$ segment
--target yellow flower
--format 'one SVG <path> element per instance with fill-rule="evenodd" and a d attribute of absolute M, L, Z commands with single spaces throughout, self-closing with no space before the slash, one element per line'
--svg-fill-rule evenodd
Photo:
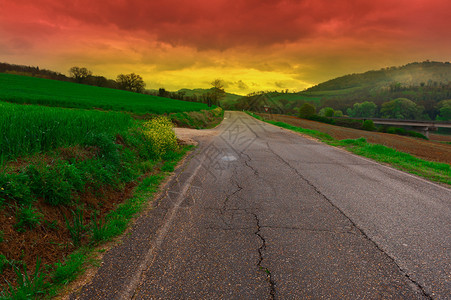
<path fill-rule="evenodd" d="M 177 140 L 175 133 L 172 128 L 173 126 L 170 120 L 166 117 L 161 116 L 148 121 L 143 124 L 143 131 L 144 135 L 148 140 L 151 145 L 152 151 L 155 155 L 160 157 L 169 151 L 177 150 L 178 147 Z"/>

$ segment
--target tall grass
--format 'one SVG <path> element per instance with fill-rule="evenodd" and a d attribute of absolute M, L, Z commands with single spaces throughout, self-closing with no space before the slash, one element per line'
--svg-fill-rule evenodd
<path fill-rule="evenodd" d="M 207 110 L 210 108 L 205 104 L 182 101 L 154 96 L 135 93 L 119 90 L 90 86 L 67 82 L 7 74 L 0 74 L 0 100 L 22 104 L 37 104 L 57 107 L 80 108 L 88 109 L 95 108 L 100 108 L 105 110 L 126 111 L 141 114 L 149 113 L 156 114 L 179 112 Z"/>
<path fill-rule="evenodd" d="M 0 162 L 19 156 L 42 152 L 65 146 L 71 146 L 79 144 L 86 144 L 94 136 L 101 133 L 112 134 L 126 130 L 133 125 L 133 119 L 128 115 L 122 113 L 78 110 L 44 107 L 32 105 L 22 105 L 0 102 Z"/>

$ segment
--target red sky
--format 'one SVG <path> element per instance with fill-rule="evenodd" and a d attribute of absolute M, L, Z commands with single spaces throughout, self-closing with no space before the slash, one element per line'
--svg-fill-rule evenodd
<path fill-rule="evenodd" d="M 171 90 L 182 88 L 208 87 L 213 78 L 223 78 L 227 83 L 227 90 L 243 94 L 256 90 L 281 89 L 300 90 L 317 83 L 342 75 L 424 60 L 451 61 L 451 0 L 350 0 L 346 1 L 304 0 L 293 1 L 287 0 L 193 0 L 189 1 L 171 0 L 70 0 L 0 0 L 0 61 L 5 62 L 38 66 L 66 73 L 71 66 L 86 66 L 98 75 L 114 78 L 120 73 L 134 72 L 142 75 L 150 89 L 162 87 Z"/>

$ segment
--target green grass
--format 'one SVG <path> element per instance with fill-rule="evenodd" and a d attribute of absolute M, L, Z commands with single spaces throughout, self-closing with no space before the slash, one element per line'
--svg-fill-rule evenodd
<path fill-rule="evenodd" d="M 132 126 L 134 121 L 129 115 L 116 112 L 105 112 L 45 107 L 36 105 L 22 105 L 0 102 L 0 159 L 4 161 L 9 160 L 15 157 L 48 151 L 60 147 L 73 146 L 79 144 L 84 145 L 88 143 L 92 137 L 101 133 L 110 135 L 122 132 Z"/>
<path fill-rule="evenodd" d="M 451 168 L 450 164 L 428 161 L 414 156 L 379 144 L 368 143 L 365 138 L 355 139 L 336 140 L 327 134 L 314 130 L 305 129 L 287 124 L 282 122 L 267 121 L 252 113 L 247 113 L 250 115 L 268 123 L 291 130 L 309 135 L 318 139 L 330 145 L 342 147 L 355 154 L 369 158 L 379 162 L 388 164 L 396 168 L 434 181 L 451 185 Z"/>
<path fill-rule="evenodd" d="M 354 153 L 380 162 L 390 164 L 390 165 L 407 172 L 427 178 L 434 181 L 445 183 L 451 185 L 451 168 L 450 164 L 429 161 L 421 159 L 407 153 L 395 150 L 395 149 L 384 146 L 384 145 L 368 143 L 363 137 L 359 139 L 351 140 L 348 139 L 339 141 L 333 143 L 334 145 L 341 146 Z"/>
<path fill-rule="evenodd" d="M 133 217 L 143 210 L 146 205 L 158 190 L 162 182 L 170 173 L 164 172 L 146 177 L 135 189 L 133 197 L 120 204 L 115 210 L 110 212 L 103 220 L 92 219 L 91 225 L 92 229 L 91 244 L 83 247 L 71 254 L 64 262 L 56 263 L 55 268 L 50 276 L 52 283 L 47 292 L 51 295 L 56 295 L 61 288 L 75 279 L 79 274 L 83 273 L 87 263 L 94 266 L 96 262 L 90 259 L 96 248 L 100 244 L 122 234 L 126 229 Z M 169 165 L 174 166 L 180 161 L 193 146 L 186 146 L 177 151 L 168 153 L 162 166 Z"/>
<path fill-rule="evenodd" d="M 83 108 L 87 109 L 98 108 L 105 110 L 126 111 L 138 114 L 160 114 L 176 112 L 196 111 L 209 109 L 206 104 L 182 101 L 112 89 L 59 81 L 8 74 L 0 74 L 0 100 L 22 104 L 37 104 L 49 106 L 76 108 Z"/>
<path fill-rule="evenodd" d="M 169 175 L 168 171 L 173 171 L 174 167 L 186 154 L 194 146 L 185 146 L 178 150 L 166 153 L 164 157 L 153 165 L 159 165 L 163 171 L 146 177 L 141 182 L 135 189 L 133 196 L 117 206 L 114 210 L 109 212 L 103 219 L 91 218 L 91 222 L 89 225 L 91 232 L 89 244 L 84 245 L 72 253 L 63 261 L 55 263 L 53 266 L 46 266 L 46 270 L 51 269 L 51 273 L 43 272 L 38 258 L 35 270 L 31 275 L 22 276 L 26 271 L 26 266 L 23 266 L 23 271 L 16 266 L 17 280 L 18 285 L 0 293 L 0 299 L 32 299 L 44 296 L 50 298 L 56 295 L 65 286 L 74 280 L 90 266 L 94 266 L 98 265 L 98 261 L 92 258 L 95 253 L 98 246 L 107 241 L 122 234 L 127 228 L 130 222 L 137 214 L 143 210 L 149 201 L 154 195 L 165 178 Z M 0 262 L 7 266 L 12 264 L 4 259 Z M 74 228 L 76 217 L 70 226 Z"/>

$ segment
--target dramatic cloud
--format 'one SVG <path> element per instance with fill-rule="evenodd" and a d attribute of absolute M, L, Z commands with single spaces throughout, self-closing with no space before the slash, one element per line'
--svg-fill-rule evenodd
<path fill-rule="evenodd" d="M 447 0 L 383 0 L 375 1 L 353 0 L 330 1 L 322 0 L 194 0 L 190 1 L 172 0 L 113 0 L 109 1 L 76 0 L 70 1 L 48 0 L 0 0 L 0 56 L 8 62 L 29 64 L 55 68 L 63 73 L 73 64 L 84 64 L 98 72 L 113 77 L 119 72 L 133 71 L 142 73 L 148 82 L 178 88 L 183 84 L 191 86 L 207 85 L 211 81 L 205 76 L 222 77 L 237 91 L 242 93 L 260 88 L 271 89 L 283 87 L 300 89 L 338 75 L 426 59 L 439 60 L 450 60 L 451 46 L 451 2 Z"/>

